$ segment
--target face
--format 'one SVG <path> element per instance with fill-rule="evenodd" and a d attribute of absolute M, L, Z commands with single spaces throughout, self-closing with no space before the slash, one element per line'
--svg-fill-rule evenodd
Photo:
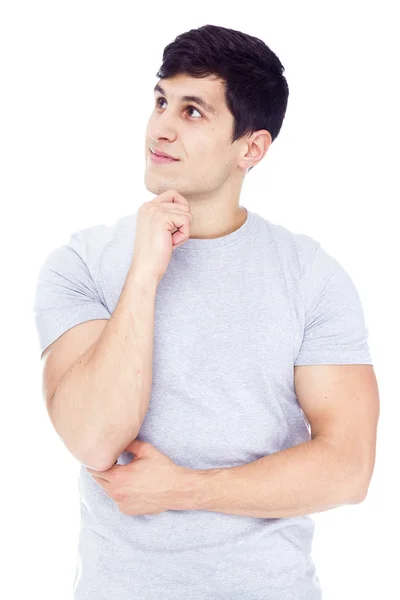
<path fill-rule="evenodd" d="M 231 138 L 233 131 L 233 117 L 226 104 L 224 94 L 224 83 L 215 76 L 199 79 L 184 75 L 178 75 L 171 78 L 160 80 L 157 85 L 161 87 L 162 91 L 156 89 L 154 93 L 154 107 L 147 125 L 145 137 L 145 187 L 157 196 L 169 188 L 175 188 L 185 197 L 213 194 L 231 178 L 237 178 L 242 181 L 248 167 L 252 166 L 256 161 L 249 162 L 249 158 L 242 160 L 249 148 L 249 136 L 231 143 Z M 158 164 L 152 161 L 150 148 L 159 150 L 180 160 Z M 182 100 L 182 96 L 197 96 L 204 101 L 206 105 L 194 100 Z"/>

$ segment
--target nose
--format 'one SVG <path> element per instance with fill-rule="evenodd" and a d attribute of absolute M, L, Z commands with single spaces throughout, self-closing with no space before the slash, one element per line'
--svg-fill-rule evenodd
<path fill-rule="evenodd" d="M 149 128 L 149 134 L 152 140 L 156 142 L 159 140 L 165 140 L 174 141 L 176 138 L 176 132 L 174 126 L 173 128 L 171 113 L 167 114 L 167 109 L 161 115 L 157 115 L 154 119 Z"/>

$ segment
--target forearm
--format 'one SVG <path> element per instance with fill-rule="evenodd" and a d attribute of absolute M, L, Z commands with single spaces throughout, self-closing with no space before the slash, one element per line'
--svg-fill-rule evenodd
<path fill-rule="evenodd" d="M 315 438 L 306 442 L 264 457 L 247 464 L 228 468 L 192 471 L 192 486 L 185 505 L 185 510 L 203 510 L 263 518 L 279 518 L 305 515 L 328 510 L 346 504 L 358 503 L 360 493 L 360 476 L 351 459 L 321 438 Z"/>
<path fill-rule="evenodd" d="M 118 456 L 137 435 L 148 409 L 151 392 L 154 331 L 154 316 L 157 281 L 150 277 L 144 278 L 130 268 L 116 308 L 98 340 L 72 366 L 66 375 L 61 379 L 51 403 L 50 416 L 57 431 L 72 454 L 82 463 L 97 470 L 105 470 L 114 464 Z"/>

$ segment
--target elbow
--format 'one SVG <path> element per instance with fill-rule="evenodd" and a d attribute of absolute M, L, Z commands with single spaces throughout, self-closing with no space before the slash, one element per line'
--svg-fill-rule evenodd
<path fill-rule="evenodd" d="M 98 471 L 106 471 L 112 467 L 117 461 L 117 457 L 112 456 L 109 454 L 105 455 L 99 451 L 97 446 L 97 450 L 93 450 L 92 452 L 84 454 L 84 459 L 81 463 L 85 466 L 91 469 Z"/>
<path fill-rule="evenodd" d="M 97 444 L 95 449 L 90 452 L 84 453 L 84 459 L 83 463 L 85 466 L 97 471 L 106 471 L 112 467 L 117 461 L 119 454 L 115 453 L 108 452 L 106 453 L 99 450 L 103 445 Z"/>
<path fill-rule="evenodd" d="M 364 465 L 358 468 L 357 472 L 358 476 L 358 484 L 356 488 L 356 492 L 354 495 L 354 503 L 358 504 L 364 502 L 367 497 L 370 485 L 373 477 L 375 462 L 375 450 L 374 453 Z M 356 477 L 353 479 L 356 480 Z"/>
<path fill-rule="evenodd" d="M 84 466 L 97 471 L 106 471 L 110 469 L 115 463 L 116 465 L 117 460 L 113 461 L 113 462 L 89 458 L 84 461 Z"/>
<path fill-rule="evenodd" d="M 364 479 L 364 481 L 363 485 L 359 486 L 357 493 L 354 498 L 355 498 L 354 503 L 359 504 L 365 501 L 367 497 L 369 489 L 370 480 L 369 478 L 366 484 Z"/>
<path fill-rule="evenodd" d="M 359 504 L 363 502 L 366 498 L 368 493 L 370 478 L 363 477 L 359 476 L 357 485 L 355 485 L 355 481 L 357 481 L 357 476 L 353 476 L 353 482 L 352 493 L 350 497 L 350 504 Z"/>
<path fill-rule="evenodd" d="M 95 449 L 89 454 L 86 455 L 85 465 L 97 471 L 106 471 L 116 464 L 118 457 L 125 451 L 128 446 L 138 435 L 138 429 L 133 431 L 131 430 L 128 435 L 127 439 L 118 439 L 112 446 L 108 445 L 106 451 L 100 451 L 99 448 L 105 449 L 106 444 L 97 444 Z"/>
<path fill-rule="evenodd" d="M 364 492 L 358 492 L 358 493 L 351 496 L 349 504 L 359 504 L 363 502 L 366 498 L 367 494 L 367 492 L 362 491 Z"/>

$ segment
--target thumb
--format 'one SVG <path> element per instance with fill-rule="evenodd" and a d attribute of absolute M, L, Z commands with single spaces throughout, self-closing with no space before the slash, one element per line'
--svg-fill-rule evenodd
<path fill-rule="evenodd" d="M 133 439 L 126 448 L 125 451 L 127 451 L 133 453 L 137 456 L 144 456 L 146 453 L 148 443 L 137 439 Z"/>

